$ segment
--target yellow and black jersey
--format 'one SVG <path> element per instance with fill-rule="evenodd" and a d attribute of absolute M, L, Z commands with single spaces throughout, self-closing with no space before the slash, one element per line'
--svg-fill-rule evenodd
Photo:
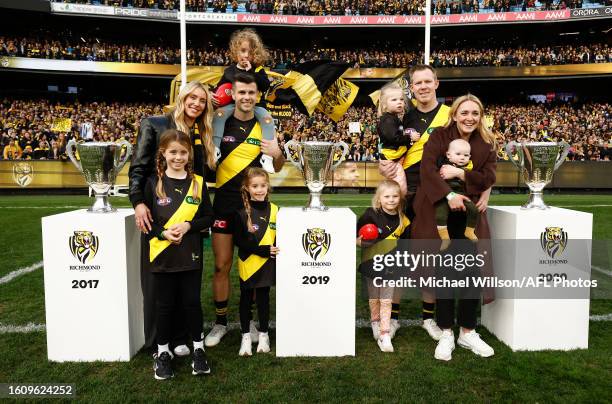
<path fill-rule="evenodd" d="M 391 253 L 397 248 L 397 240 L 408 238 L 410 221 L 403 213 L 393 215 L 387 213 L 382 210 L 378 211 L 373 208 L 368 208 L 360 218 L 357 223 L 357 233 L 362 226 L 369 224 L 373 224 L 377 226 L 379 235 L 377 240 L 374 243 L 366 241 L 362 241 L 362 248 L 361 263 L 358 270 L 365 276 L 369 278 L 376 276 L 376 272 L 372 269 L 372 258 L 374 255 Z"/>
<path fill-rule="evenodd" d="M 255 118 L 244 122 L 232 116 L 226 120 L 224 134 L 220 145 L 221 157 L 217 165 L 216 176 L 216 193 L 214 203 L 215 212 L 231 207 L 234 211 L 242 206 L 240 192 L 245 170 L 249 167 L 260 167 L 262 131 L 261 127 Z"/>
<path fill-rule="evenodd" d="M 251 289 L 275 285 L 275 259 L 270 258 L 270 246 L 275 244 L 276 236 L 276 215 L 278 211 L 278 206 L 267 201 L 250 201 L 251 209 L 251 219 L 254 230 L 253 234 L 249 232 L 247 222 L 247 214 L 244 208 L 238 212 L 235 225 L 234 242 L 238 247 L 238 265 L 241 289 Z"/>
<path fill-rule="evenodd" d="M 383 160 L 391 160 L 396 161 L 404 156 L 412 142 L 410 136 L 405 136 L 404 131 L 405 127 L 404 124 L 396 114 L 385 112 L 381 116 L 377 125 L 377 131 L 379 138 L 381 150 L 380 157 Z"/>
<path fill-rule="evenodd" d="M 155 191 L 158 179 L 156 176 L 150 177 L 145 186 L 145 204 L 150 209 L 153 220 L 152 229 L 146 237 L 147 241 L 143 244 L 144 252 L 143 257 L 147 257 L 148 266 L 152 272 L 173 272 L 202 269 L 202 235 L 201 231 L 212 224 L 213 212 L 205 182 L 200 176 L 194 176 L 193 182 L 190 178 L 180 179 L 170 178 L 164 175 L 162 179 L 163 187 L 167 198 L 159 198 Z M 184 235 L 180 244 L 172 244 L 160 235 L 163 231 L 176 223 L 187 222 L 191 223 L 191 229 Z M 197 182 L 199 190 L 196 197 L 192 197 L 194 182 Z"/>

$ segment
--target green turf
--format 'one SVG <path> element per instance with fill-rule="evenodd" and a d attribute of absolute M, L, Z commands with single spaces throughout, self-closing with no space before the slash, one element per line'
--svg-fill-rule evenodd
<path fill-rule="evenodd" d="M 395 401 L 430 401 L 587 402 L 607 402 L 612 390 L 612 351 L 611 322 L 590 322 L 590 349 L 581 351 L 514 353 L 485 330 L 479 330 L 496 351 L 494 358 L 482 359 L 458 347 L 450 363 L 441 363 L 433 358 L 434 344 L 419 327 L 403 327 L 394 341 L 396 354 L 381 354 L 367 329 L 357 329 L 357 356 L 353 358 L 280 358 L 260 354 L 248 359 L 238 357 L 239 333 L 232 330 L 219 346 L 208 350 L 213 368 L 211 377 L 196 379 L 189 374 L 187 359 L 176 362 L 177 377 L 173 381 L 161 383 L 153 380 L 150 355 L 141 351 L 130 363 L 49 363 L 46 359 L 45 332 L 1 334 L 0 382 L 74 382 L 79 400 L 109 402 L 165 402 L 169 400 L 214 402 L 295 401 L 355 401 L 372 402 Z M 41 217 L 88 206 L 91 199 L 78 196 L 0 196 L 1 220 L 0 276 L 42 260 Z M 43 272 L 38 270 L 0 286 L 0 324 L 22 325 L 45 322 Z M 548 204 L 594 213 L 594 239 L 612 240 L 612 195 L 547 195 Z M 359 215 L 370 204 L 371 194 L 324 195 L 328 205 L 350 207 Z M 214 316 L 211 298 L 211 258 L 209 250 L 205 256 L 206 263 L 202 301 L 206 321 L 212 321 Z M 281 206 L 299 206 L 305 204 L 306 194 L 278 194 L 272 198 Z M 490 205 L 517 205 L 525 201 L 525 195 L 492 195 Z M 611 300 L 598 299 L 591 302 L 591 314 L 607 314 L 612 312 Z M 418 318 L 419 301 L 402 302 L 402 318 Z M 232 276 L 233 297 L 230 304 L 230 321 L 237 321 L 237 276 Z M 358 296 L 357 318 L 368 318 L 366 301 Z M 124 198 L 112 198 L 113 205 L 126 208 L 129 202 Z"/>

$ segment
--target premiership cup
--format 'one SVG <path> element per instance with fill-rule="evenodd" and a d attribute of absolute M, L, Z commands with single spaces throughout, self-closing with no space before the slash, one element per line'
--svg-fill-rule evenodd
<path fill-rule="evenodd" d="M 108 199 L 108 195 L 116 180 L 117 176 L 130 157 L 132 148 L 131 144 L 125 140 L 116 143 L 112 142 L 96 142 L 78 143 L 72 138 L 67 144 L 66 153 L 78 170 L 82 172 L 88 185 L 93 189 L 95 196 L 95 202 L 88 210 L 88 212 L 99 213 L 107 213 L 117 211 L 111 205 Z M 76 147 L 79 157 L 78 161 L 74 155 L 73 148 Z M 126 149 L 123 159 L 120 156 L 124 145 Z"/>
<path fill-rule="evenodd" d="M 348 152 L 349 149 L 347 144 L 341 141 L 336 143 L 315 141 L 301 142 L 291 140 L 285 144 L 285 149 L 287 157 L 302 173 L 306 185 L 310 192 L 308 203 L 304 210 L 327 210 L 328 208 L 322 203 L 321 196 L 322 191 L 326 184 L 328 176 L 334 169 L 338 167 Z M 334 156 L 337 146 L 343 149 L 341 157 L 334 164 Z M 296 150 L 292 153 L 291 146 Z M 297 159 L 294 158 L 294 152 L 296 154 Z"/>
<path fill-rule="evenodd" d="M 513 141 L 506 144 L 505 149 L 510 161 L 521 171 L 524 181 L 530 190 L 529 199 L 522 207 L 524 209 L 550 209 L 543 201 L 543 190 L 545 186 L 551 182 L 555 171 L 559 168 L 564 161 L 569 151 L 570 145 L 564 142 L 524 142 L 520 143 Z M 514 160 L 513 150 L 517 152 L 518 160 Z"/>

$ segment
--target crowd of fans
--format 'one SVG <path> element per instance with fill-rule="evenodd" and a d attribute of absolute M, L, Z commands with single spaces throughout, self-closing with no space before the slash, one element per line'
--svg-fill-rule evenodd
<path fill-rule="evenodd" d="M 100 61 L 160 64 L 180 64 L 180 50 L 166 45 L 136 44 L 122 44 L 115 41 L 86 40 L 82 35 L 73 40 L 68 34 L 61 39 L 49 39 L 55 36 L 46 34 L 27 38 L 19 37 L 0 36 L 0 56 L 11 56 L 52 59 Z M 438 68 L 449 67 L 494 66 L 523 66 L 598 63 L 612 62 L 612 46 L 606 43 L 566 44 L 556 46 L 542 46 L 534 44 L 522 46 L 513 46 L 505 44 L 489 48 L 457 47 L 446 49 L 432 49 L 430 65 Z M 355 67 L 384 67 L 405 68 L 422 61 L 423 55 L 421 51 L 409 51 L 407 45 L 388 42 L 379 42 L 360 50 L 336 49 L 324 48 L 317 46 L 302 50 L 270 48 L 271 60 L 268 66 L 278 69 L 290 69 L 305 61 L 325 59 L 344 61 Z M 209 43 L 204 46 L 188 47 L 187 60 L 188 65 L 213 66 L 228 66 L 231 62 L 229 51 L 225 48 Z"/>
<path fill-rule="evenodd" d="M 308 15 L 424 15 L 426 0 L 249 0 L 239 2 L 235 0 L 186 0 L 186 10 L 197 12 L 246 12 L 262 14 Z M 540 1 L 530 0 L 433 0 L 431 6 L 431 14 L 457 14 L 464 13 L 521 11 L 534 10 L 550 10 L 583 8 L 583 0 L 546 0 Z M 60 2 L 86 4 L 96 4 L 110 6 L 123 7 L 150 8 L 168 10 L 179 10 L 179 0 L 54 0 Z M 605 0 L 604 4 L 608 4 L 609 0 Z"/>
<path fill-rule="evenodd" d="M 65 145 L 69 138 L 111 141 L 126 139 L 134 142 L 140 121 L 145 116 L 162 113 L 161 106 L 150 103 L 54 103 L 44 99 L 30 100 L 13 100 L 5 99 L 0 102 L 0 128 L 3 159 L 65 159 Z M 565 141 L 572 146 L 569 156 L 570 160 L 609 161 L 612 157 L 612 104 L 592 103 L 581 104 L 567 103 L 555 103 L 541 104 L 532 103 L 519 105 L 512 104 L 488 105 L 486 113 L 500 144 L 499 159 L 508 159 L 500 145 L 511 140 L 542 141 Z M 281 143 L 294 139 L 302 141 L 312 140 L 345 141 L 350 147 L 348 161 L 376 161 L 378 157 L 378 136 L 376 132 L 377 115 L 374 106 L 350 107 L 343 119 L 336 123 L 320 112 L 308 116 L 295 112 L 290 119 L 279 120 L 278 130 Z M 69 118 L 66 130 L 60 131 L 53 129 L 55 123 Z M 355 128 L 355 122 L 359 123 L 359 131 Z"/>

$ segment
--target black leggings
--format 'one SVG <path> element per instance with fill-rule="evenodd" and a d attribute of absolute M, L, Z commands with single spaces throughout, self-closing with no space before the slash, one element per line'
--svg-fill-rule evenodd
<path fill-rule="evenodd" d="M 202 269 L 178 272 L 166 273 L 154 273 L 154 286 L 156 299 L 157 339 L 157 344 L 162 345 L 168 344 L 177 332 L 173 328 L 175 323 L 174 318 L 177 302 L 180 301 L 192 340 L 198 342 L 202 340 L 203 321 L 200 297 L 201 289 Z"/>
<path fill-rule="evenodd" d="M 270 308 L 269 297 L 270 287 L 260 287 L 262 288 L 250 289 L 241 289 L 240 302 L 240 309 L 239 307 L 241 330 L 243 334 L 249 332 L 251 316 L 251 307 L 253 299 L 253 293 L 255 293 L 255 299 L 257 306 L 259 325 L 259 332 L 268 332 Z"/>

